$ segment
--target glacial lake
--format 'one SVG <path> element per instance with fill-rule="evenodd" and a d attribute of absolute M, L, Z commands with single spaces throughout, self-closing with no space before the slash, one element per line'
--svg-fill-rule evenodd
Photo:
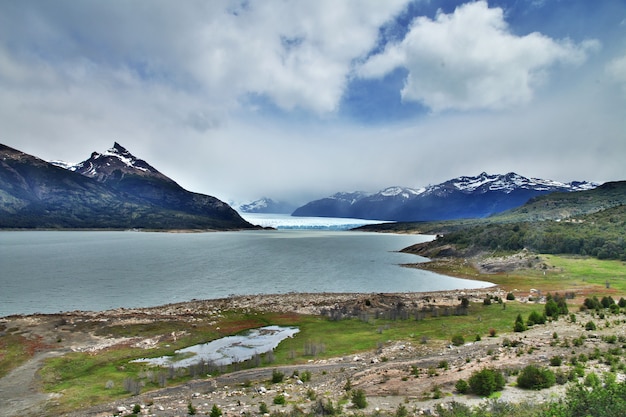
<path fill-rule="evenodd" d="M 370 233 L 350 231 L 300 229 L 270 230 L 198 233 L 157 233 L 125 231 L 0 231 L 0 317 L 15 314 L 50 313 L 78 310 L 98 311 L 122 307 L 145 307 L 199 299 L 213 299 L 234 295 L 300 292 L 367 292 L 417 292 L 486 287 L 491 283 L 451 278 L 426 271 L 398 266 L 404 263 L 414 263 L 426 260 L 417 256 L 396 252 L 407 246 L 429 240 L 430 236 Z"/>

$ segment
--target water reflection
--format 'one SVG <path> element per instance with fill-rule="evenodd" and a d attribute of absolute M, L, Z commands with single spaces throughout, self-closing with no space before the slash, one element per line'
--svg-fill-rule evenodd
<path fill-rule="evenodd" d="M 131 362 L 146 362 L 156 366 L 172 366 L 176 368 L 185 368 L 196 364 L 202 361 L 220 366 L 248 360 L 259 354 L 269 352 L 276 348 L 281 341 L 298 333 L 299 329 L 295 327 L 268 326 L 250 330 L 240 335 L 226 337 L 206 343 L 191 346 L 175 351 L 175 356 L 165 356 L 154 358 L 146 358 L 138 359 Z"/>

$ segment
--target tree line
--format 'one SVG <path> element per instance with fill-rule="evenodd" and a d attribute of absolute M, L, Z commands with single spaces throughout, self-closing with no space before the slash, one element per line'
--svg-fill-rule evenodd
<path fill-rule="evenodd" d="M 537 222 L 493 223 L 475 226 L 453 231 L 437 240 L 442 244 L 453 244 L 460 248 L 472 247 L 477 249 L 509 251 L 516 251 L 526 248 L 540 253 L 559 254 L 571 254 L 596 257 L 600 259 L 615 259 L 626 260 L 626 206 L 619 206 L 599 212 L 561 221 L 548 220 Z"/>

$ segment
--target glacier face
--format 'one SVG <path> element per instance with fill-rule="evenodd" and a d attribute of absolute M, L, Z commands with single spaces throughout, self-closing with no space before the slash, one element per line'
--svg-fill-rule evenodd
<path fill-rule="evenodd" d="M 250 223 L 264 227 L 269 227 L 277 229 L 291 229 L 314 230 L 347 230 L 369 224 L 377 224 L 384 223 L 384 221 L 369 220 L 348 218 L 316 217 L 294 217 L 284 214 L 260 213 L 250 213 L 240 212 L 241 216 Z"/>

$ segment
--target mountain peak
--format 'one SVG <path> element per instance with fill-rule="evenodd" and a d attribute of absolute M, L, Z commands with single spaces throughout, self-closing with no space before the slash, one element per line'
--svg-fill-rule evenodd
<path fill-rule="evenodd" d="M 134 157 L 128 150 L 117 142 L 114 142 L 114 143 L 113 147 L 108 150 L 108 152 L 121 155 L 128 155 Z"/>
<path fill-rule="evenodd" d="M 164 180 L 172 181 L 143 160 L 136 157 L 116 141 L 113 146 L 103 153 L 95 152 L 91 154 L 90 158 L 76 165 L 70 169 L 88 177 L 96 179 L 103 183 L 113 176 L 117 178 L 128 174 L 146 176 L 154 176 Z"/>

